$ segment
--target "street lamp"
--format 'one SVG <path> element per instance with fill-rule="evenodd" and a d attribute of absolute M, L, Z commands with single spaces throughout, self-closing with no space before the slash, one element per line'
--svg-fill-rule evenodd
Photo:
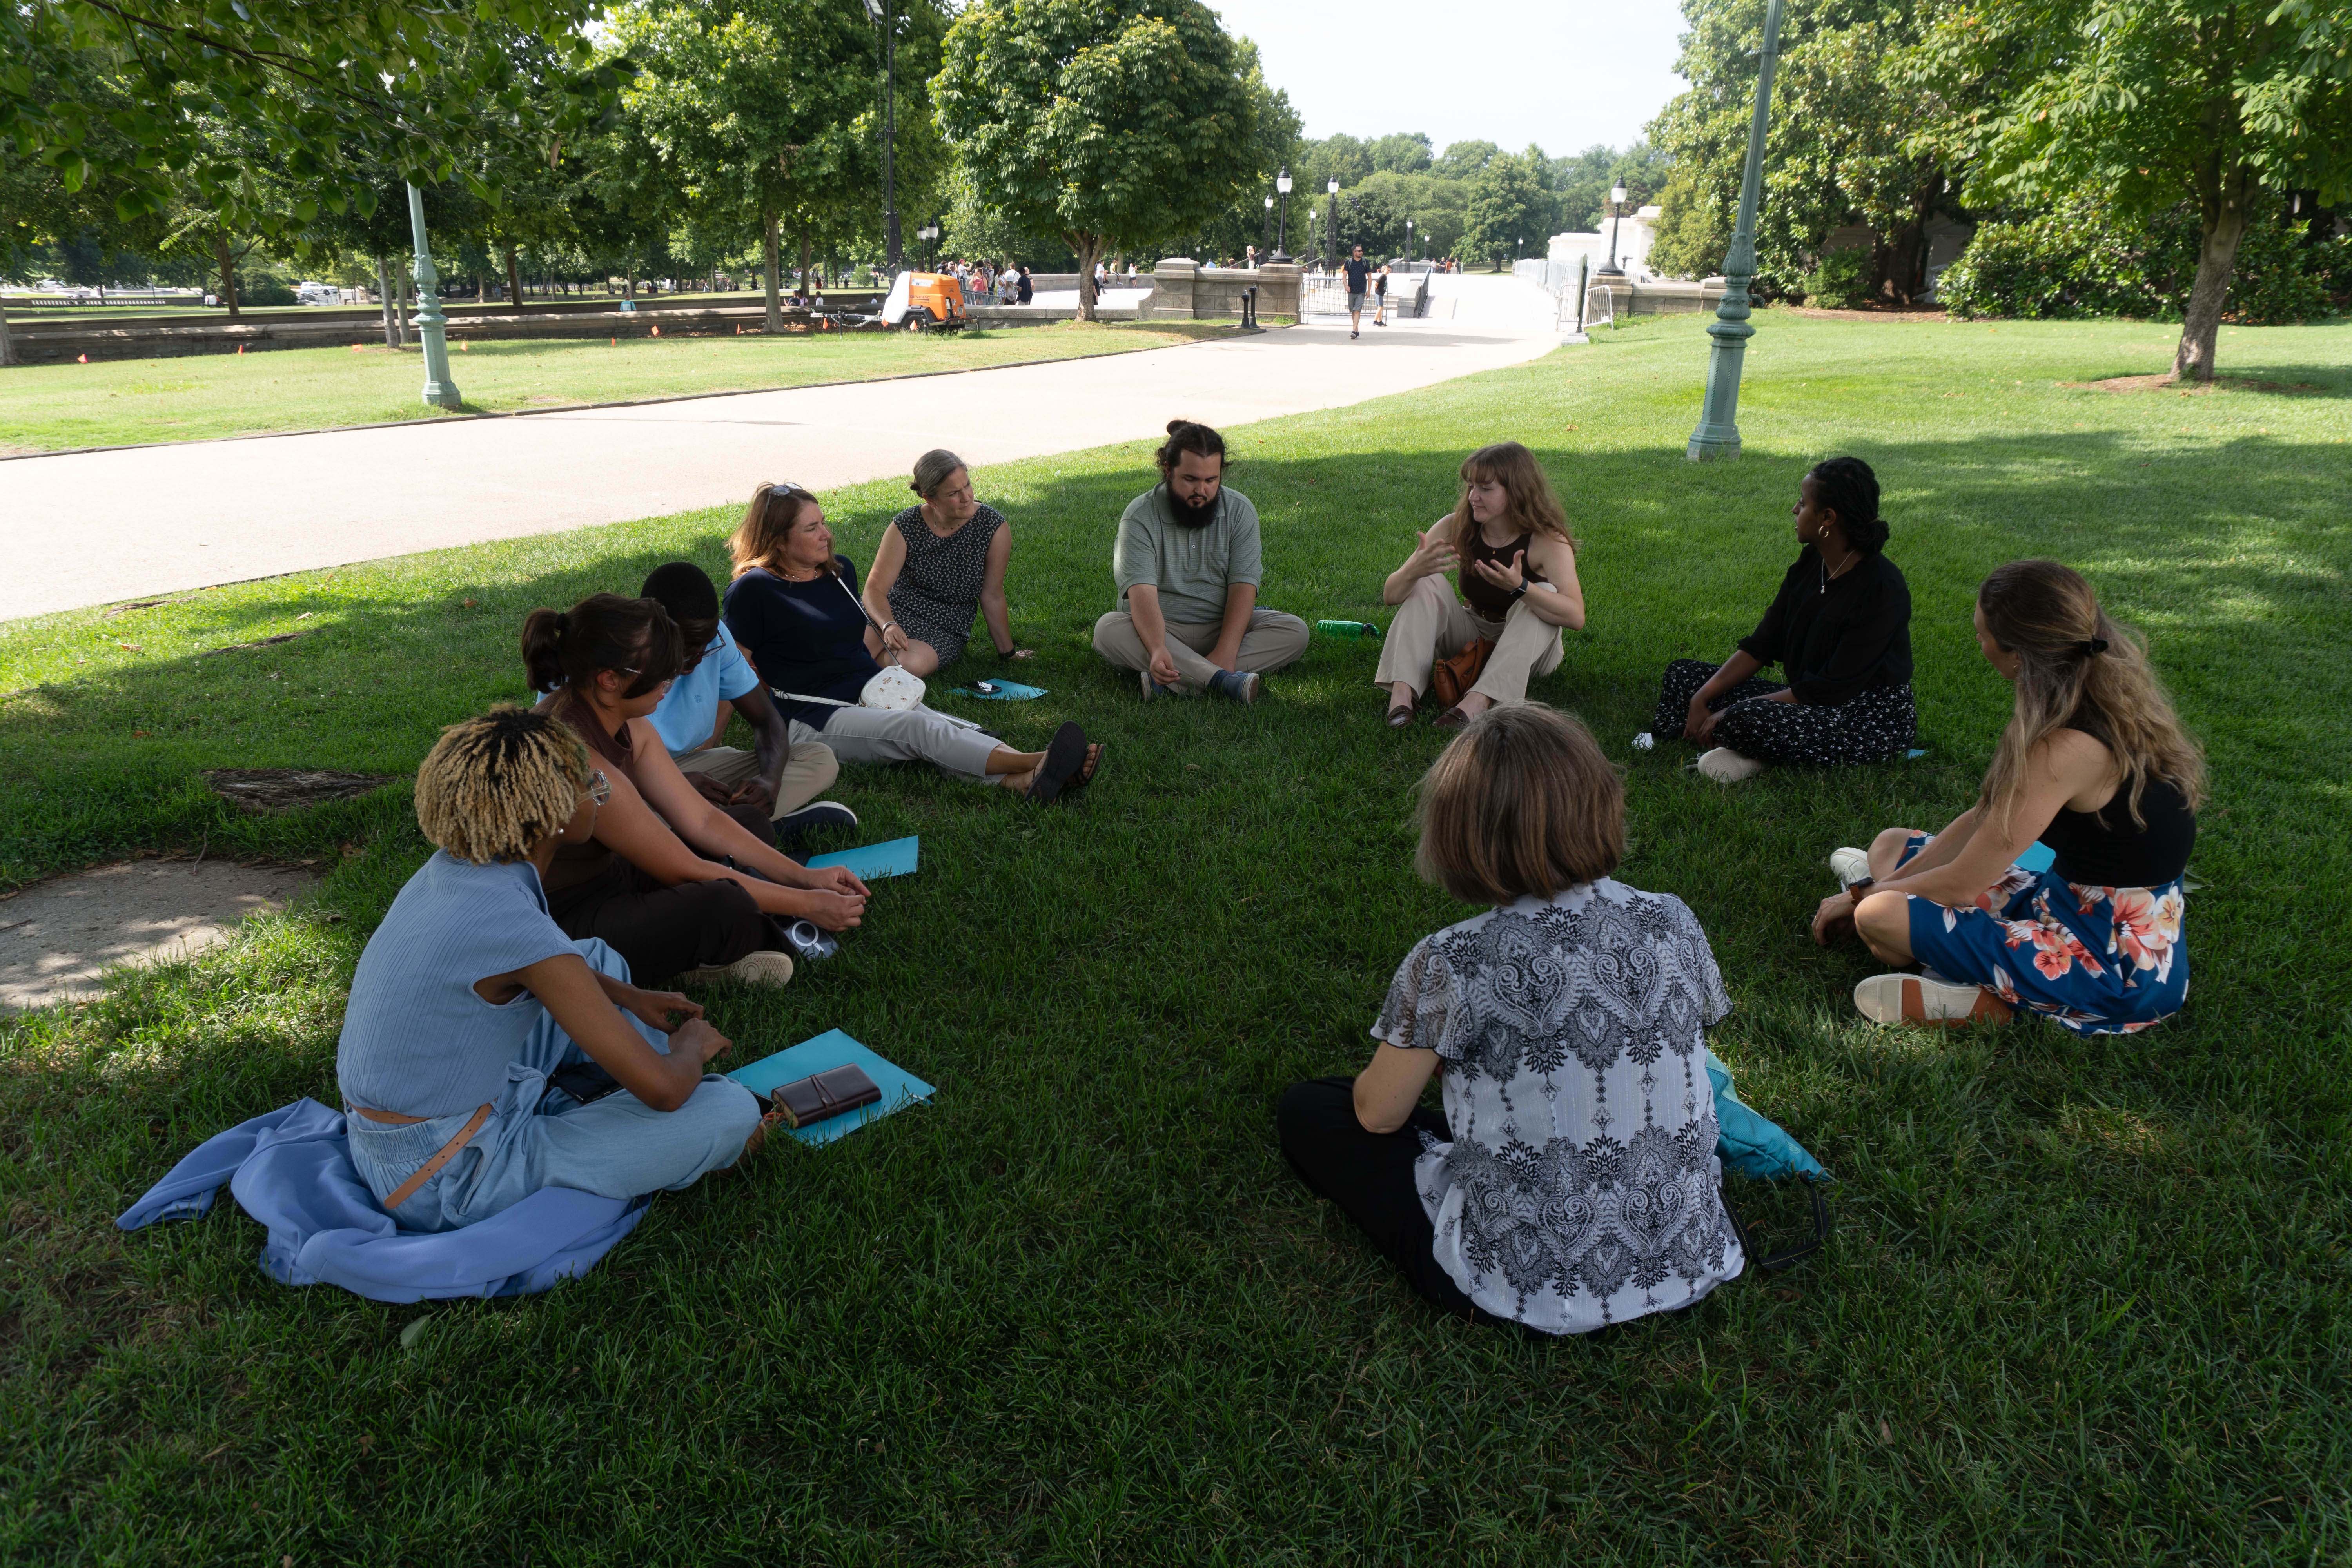
<path fill-rule="evenodd" d="M 1407 219 L 1404 226 L 1407 237 L 1407 261 L 1417 259 L 1417 253 L 1413 247 L 1413 220 Z"/>
<path fill-rule="evenodd" d="M 1336 269 L 1338 264 L 1336 250 L 1336 200 L 1339 188 L 1339 183 L 1334 175 L 1328 182 L 1328 210 L 1327 215 L 1324 237 L 1327 249 L 1327 269 Z"/>
<path fill-rule="evenodd" d="M 424 404 L 447 408 L 459 407 L 462 395 L 450 378 L 445 331 L 446 318 L 438 302 L 438 279 L 427 242 L 421 194 L 412 183 L 407 188 L 414 248 L 413 272 L 419 304 L 415 318 L 427 374 L 420 395 Z"/>
<path fill-rule="evenodd" d="M 931 258 L 930 264 L 931 269 L 936 270 L 936 242 L 940 237 L 941 231 L 937 220 L 933 219 L 917 230 L 918 237 L 924 241 Z"/>
<path fill-rule="evenodd" d="M 1712 341 L 1701 420 L 1689 439 L 1685 456 L 1692 461 L 1738 458 L 1741 446 L 1736 418 L 1746 339 L 1751 336 L 1749 287 L 1755 269 L 1754 237 L 1769 99 L 1784 0 L 1769 0 L 1738 220 L 1726 259 L 1727 290 L 1707 330 Z"/>
<path fill-rule="evenodd" d="M 863 0 L 869 17 L 883 30 L 886 62 L 886 115 L 882 160 L 888 268 L 894 275 L 902 264 L 900 217 L 895 205 L 894 170 L 895 117 L 895 30 L 890 15 L 888 0 Z"/>
<path fill-rule="evenodd" d="M 1276 186 L 1282 198 L 1276 247 L 1271 258 L 1275 262 L 1286 263 L 1291 259 L 1286 251 L 1287 198 L 1293 188 L 1293 181 L 1286 166 L 1279 171 Z"/>
<path fill-rule="evenodd" d="M 1595 271 L 1594 276 L 1601 278 L 1622 279 L 1624 274 L 1617 260 L 1618 228 L 1619 217 L 1628 195 L 1626 188 L 1621 184 L 1612 187 L 1609 198 L 1612 207 L 1612 221 L 1609 257 L 1605 264 Z"/>
<path fill-rule="evenodd" d="M 1262 225 L 1261 244 L 1262 249 L 1270 236 L 1273 217 L 1274 198 L 1270 195 L 1264 197 L 1265 216 Z"/>

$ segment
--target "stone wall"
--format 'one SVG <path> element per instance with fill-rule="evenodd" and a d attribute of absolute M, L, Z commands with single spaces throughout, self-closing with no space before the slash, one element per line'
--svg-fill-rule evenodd
<path fill-rule="evenodd" d="M 1200 320 L 1240 318 L 1247 289 L 1256 289 L 1256 314 L 1262 318 L 1299 316 L 1302 273 L 1296 265 L 1270 263 L 1255 269 L 1204 267 L 1187 258 L 1161 258 L 1152 276 L 1154 292 L 1145 303 L 1143 313 L 1152 316 Z"/>

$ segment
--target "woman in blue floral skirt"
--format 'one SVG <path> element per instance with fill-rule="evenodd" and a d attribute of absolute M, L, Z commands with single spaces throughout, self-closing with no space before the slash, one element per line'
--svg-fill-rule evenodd
<path fill-rule="evenodd" d="M 2015 708 L 1975 805 L 1934 837 L 1901 826 L 1880 833 L 1868 851 L 1840 849 L 1831 858 L 1847 889 L 1822 901 L 1812 929 L 1823 943 L 1850 925 L 1877 957 L 1893 966 L 1925 964 L 1925 973 L 1877 974 L 1855 987 L 1856 1006 L 1877 1022 L 1956 1024 L 2029 1009 L 2081 1034 L 2142 1031 L 2180 1009 L 2188 988 L 2183 880 L 2206 780 L 2201 751 L 2181 725 L 2137 637 L 2105 615 L 2085 579 L 2054 561 L 2022 561 L 1999 567 L 1980 587 L 1974 618 L 1984 658 L 2015 686 Z M 2054 856 L 2047 869 L 2029 872 L 2016 862 L 2039 839 Z"/>

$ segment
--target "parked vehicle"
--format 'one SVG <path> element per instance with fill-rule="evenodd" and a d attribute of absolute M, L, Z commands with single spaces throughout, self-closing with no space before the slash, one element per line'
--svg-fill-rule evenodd
<path fill-rule="evenodd" d="M 340 304 L 342 291 L 335 286 L 317 281 L 302 281 L 296 285 L 297 304 L 304 306 Z"/>

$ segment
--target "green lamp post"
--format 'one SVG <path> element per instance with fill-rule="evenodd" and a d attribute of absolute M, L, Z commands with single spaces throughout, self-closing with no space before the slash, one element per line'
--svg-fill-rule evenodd
<path fill-rule="evenodd" d="M 415 320 L 427 371 L 421 399 L 426 405 L 447 408 L 458 408 L 462 398 L 450 375 L 445 330 L 446 319 L 438 302 L 437 278 L 427 242 L 421 193 L 412 183 L 407 189 L 414 249 L 413 276 L 416 286 L 418 305 Z"/>
<path fill-rule="evenodd" d="M 1753 335 L 1749 289 L 1755 271 L 1755 231 L 1769 98 L 1783 0 L 1768 0 L 1760 62 L 1737 226 L 1726 260 L 1727 290 L 1707 332 L 1712 339 L 1702 417 L 1688 442 L 1686 456 L 1692 461 L 1738 458 L 1741 450 L 1737 423 L 1738 402 L 1747 340 Z"/>

